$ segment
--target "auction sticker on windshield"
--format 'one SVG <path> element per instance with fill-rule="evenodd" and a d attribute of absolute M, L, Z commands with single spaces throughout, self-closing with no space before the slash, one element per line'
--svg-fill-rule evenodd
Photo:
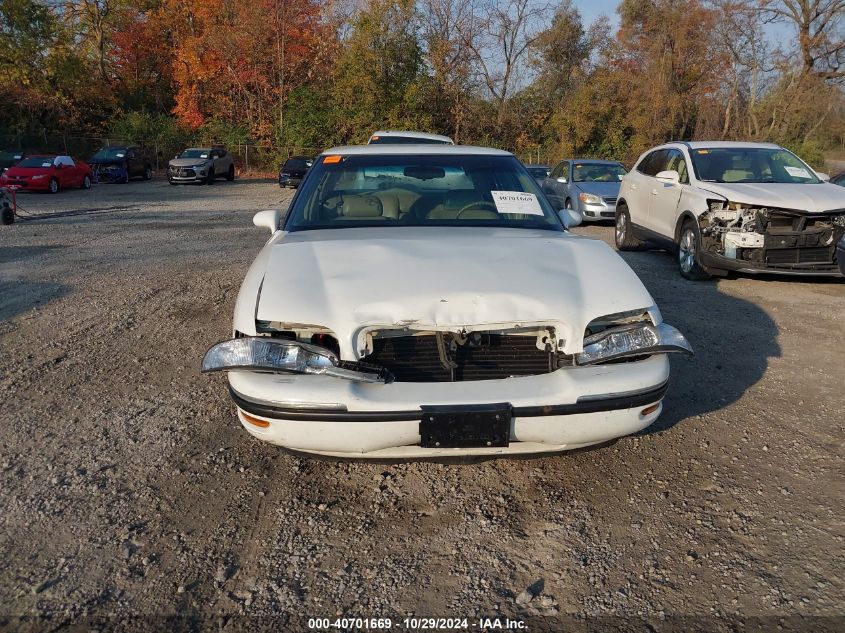
<path fill-rule="evenodd" d="M 784 166 L 784 168 L 791 177 L 810 179 L 811 176 L 806 169 L 802 168 L 798 168 L 790 166 Z"/>
<path fill-rule="evenodd" d="M 490 191 L 498 212 L 502 214 L 513 214 L 544 215 L 538 199 L 536 195 L 531 193 L 511 191 Z"/>

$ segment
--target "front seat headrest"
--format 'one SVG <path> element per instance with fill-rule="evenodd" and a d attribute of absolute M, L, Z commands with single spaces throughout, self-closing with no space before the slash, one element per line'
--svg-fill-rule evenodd
<path fill-rule="evenodd" d="M 381 217 L 383 212 L 381 202 L 377 197 L 371 196 L 356 196 L 344 198 L 342 209 L 342 215 L 346 217 Z"/>

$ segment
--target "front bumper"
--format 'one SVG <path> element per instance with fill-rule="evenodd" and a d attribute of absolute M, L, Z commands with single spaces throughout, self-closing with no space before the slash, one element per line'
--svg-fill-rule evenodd
<path fill-rule="evenodd" d="M 4 179 L 0 180 L 0 186 L 5 187 L 12 187 L 17 188 L 18 191 L 45 191 L 49 189 L 49 178 L 45 178 L 36 180 L 28 179 Z"/>
<path fill-rule="evenodd" d="M 204 182 L 207 178 L 207 169 L 181 168 L 168 168 L 168 178 L 170 182 L 181 183 L 189 183 Z"/>
<path fill-rule="evenodd" d="M 652 424 L 659 416 L 669 374 L 668 358 L 661 354 L 638 362 L 564 369 L 547 374 L 497 380 L 444 383 L 419 383 L 365 384 L 318 376 L 229 371 L 230 392 L 238 408 L 238 418 L 249 432 L 259 439 L 295 450 L 342 457 L 403 458 L 473 455 L 505 455 L 569 450 L 607 441 L 636 432 Z M 451 406 L 488 404 L 507 401 L 513 406 L 509 447 L 422 448 L 420 435 L 421 405 Z M 248 422 L 244 414 L 262 421 L 268 426 L 263 428 Z M 651 405 L 658 405 L 652 412 L 641 413 Z"/>
<path fill-rule="evenodd" d="M 594 221 L 611 220 L 615 218 L 616 210 L 616 199 L 606 200 L 599 204 L 580 203 L 580 209 L 582 217 L 584 221 Z"/>
<path fill-rule="evenodd" d="M 700 256 L 701 262 L 704 267 L 711 270 L 717 270 L 732 271 L 750 274 L 771 274 L 791 276 L 822 277 L 845 277 L 845 268 L 843 268 L 843 254 L 845 250 L 838 248 L 837 253 L 838 263 L 813 263 L 770 265 L 764 263 L 733 259 L 709 252 L 702 252 Z"/>
<path fill-rule="evenodd" d="M 294 176 L 280 175 L 279 178 L 279 186 L 283 188 L 290 186 L 296 188 L 301 184 L 303 178 Z"/>

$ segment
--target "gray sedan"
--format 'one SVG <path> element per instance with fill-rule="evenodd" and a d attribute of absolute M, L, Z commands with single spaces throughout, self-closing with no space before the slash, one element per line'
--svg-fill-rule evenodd
<path fill-rule="evenodd" d="M 554 204 L 579 211 L 585 221 L 611 220 L 615 217 L 616 203 L 622 178 L 627 173 L 622 164 L 616 161 L 608 161 L 589 159 L 573 159 L 560 162 L 542 182 L 542 189 Z"/>

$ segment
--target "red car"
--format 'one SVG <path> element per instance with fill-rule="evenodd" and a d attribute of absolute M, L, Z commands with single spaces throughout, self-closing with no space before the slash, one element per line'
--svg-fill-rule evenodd
<path fill-rule="evenodd" d="M 69 156 L 63 155 L 36 155 L 25 158 L 15 166 L 8 169 L 0 178 L 0 186 L 16 186 L 23 190 L 41 190 L 56 193 L 59 189 L 79 187 L 89 190 L 92 182 L 92 171 L 89 165 L 81 161 L 76 161 Z"/>

